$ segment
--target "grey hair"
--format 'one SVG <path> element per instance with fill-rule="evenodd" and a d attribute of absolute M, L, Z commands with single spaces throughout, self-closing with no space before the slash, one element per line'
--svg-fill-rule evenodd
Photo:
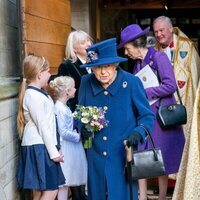
<path fill-rule="evenodd" d="M 85 32 L 81 30 L 75 30 L 77 31 L 73 31 L 69 34 L 68 39 L 66 44 L 65 55 L 65 59 L 68 59 L 72 61 L 73 63 L 77 61 L 77 57 L 74 47 L 78 44 L 82 43 L 88 40 L 90 40 L 92 43 L 92 38 Z"/>
<path fill-rule="evenodd" d="M 158 22 L 159 21 L 165 21 L 171 28 L 173 26 L 172 22 L 170 18 L 166 16 L 161 16 L 157 17 L 153 22 L 153 27 L 154 25 L 154 24 Z"/>
<path fill-rule="evenodd" d="M 147 36 L 145 35 L 143 36 L 142 36 L 130 42 L 134 47 L 138 48 L 143 47 L 141 48 L 145 48 L 147 44 Z"/>

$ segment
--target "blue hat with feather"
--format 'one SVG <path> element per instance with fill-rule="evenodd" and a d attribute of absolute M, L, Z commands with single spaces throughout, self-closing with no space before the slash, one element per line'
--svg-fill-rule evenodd
<path fill-rule="evenodd" d="M 96 67 L 98 66 L 111 64 L 123 62 L 127 61 L 127 59 L 122 57 L 119 57 L 117 54 L 116 38 L 110 38 L 112 39 L 108 39 L 95 44 L 86 49 L 87 53 L 87 59 L 86 63 L 80 66 L 81 68 L 92 67 Z"/>

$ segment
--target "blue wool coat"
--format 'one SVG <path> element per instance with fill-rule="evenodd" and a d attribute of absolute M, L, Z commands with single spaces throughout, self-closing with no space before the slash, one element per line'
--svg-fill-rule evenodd
<path fill-rule="evenodd" d="M 136 131 L 141 134 L 144 139 L 145 135 L 143 128 L 136 126 L 143 123 L 150 131 L 152 128 L 154 120 L 154 115 L 151 111 L 145 93 L 142 83 L 138 78 L 124 71 L 120 68 L 117 68 L 117 76 L 114 82 L 106 89 L 102 87 L 93 74 L 89 74 L 82 77 L 79 93 L 79 104 L 86 106 L 92 105 L 100 107 L 107 106 L 108 108 L 106 115 L 106 118 L 109 122 L 108 126 L 101 130 L 99 133 L 95 134 L 93 141 L 92 148 L 88 150 L 87 159 L 88 157 L 88 190 L 89 200 L 106 200 L 106 192 L 107 190 L 109 200 L 130 200 L 129 191 L 129 186 L 125 179 L 124 169 L 125 165 L 125 149 L 123 141 L 126 140 L 133 131 Z M 137 182 L 133 183 L 134 200 L 138 199 L 138 193 Z"/>

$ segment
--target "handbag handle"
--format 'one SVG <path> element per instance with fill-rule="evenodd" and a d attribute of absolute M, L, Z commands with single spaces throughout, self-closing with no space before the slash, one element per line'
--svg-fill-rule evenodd
<path fill-rule="evenodd" d="M 181 105 L 183 105 L 182 101 L 179 90 L 177 87 L 177 95 L 179 99 Z"/>
<path fill-rule="evenodd" d="M 183 105 L 182 101 L 178 87 L 177 90 L 176 90 L 179 101 L 181 105 Z M 159 100 L 159 108 L 161 103 L 162 98 L 162 96 Z"/>
<path fill-rule="evenodd" d="M 156 151 L 155 145 L 152 137 L 147 128 L 142 124 L 139 125 L 139 126 L 144 129 L 146 134 L 150 140 L 150 141 L 154 155 L 156 161 L 158 161 L 158 157 Z M 134 159 L 133 162 L 134 164 Z"/>
<path fill-rule="evenodd" d="M 156 68 L 157 74 L 157 76 L 159 80 L 160 83 L 161 81 L 159 75 L 156 61 L 158 60 L 156 58 L 155 60 L 155 55 L 157 55 L 155 50 L 154 50 L 152 55 L 150 55 L 150 60 L 149 64 L 151 68 L 155 63 L 155 65 L 157 69 Z M 176 89 L 177 95 L 178 97 L 181 105 L 183 105 L 181 97 L 179 92 L 178 85 L 177 87 L 177 91 Z M 161 97 L 159 101 L 159 108 L 160 106 L 160 105 L 162 97 Z"/>

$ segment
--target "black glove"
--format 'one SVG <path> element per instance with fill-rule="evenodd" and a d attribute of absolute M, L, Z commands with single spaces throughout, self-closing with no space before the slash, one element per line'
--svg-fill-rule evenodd
<path fill-rule="evenodd" d="M 133 146 L 137 146 L 139 142 L 140 143 L 142 140 L 142 136 L 137 132 L 133 132 L 129 137 L 126 144 L 127 144 L 128 147 Z"/>
<path fill-rule="evenodd" d="M 90 139 L 88 138 L 92 136 L 92 133 L 87 131 L 87 129 L 83 126 L 82 125 L 81 131 L 81 135 L 84 140 Z"/>

